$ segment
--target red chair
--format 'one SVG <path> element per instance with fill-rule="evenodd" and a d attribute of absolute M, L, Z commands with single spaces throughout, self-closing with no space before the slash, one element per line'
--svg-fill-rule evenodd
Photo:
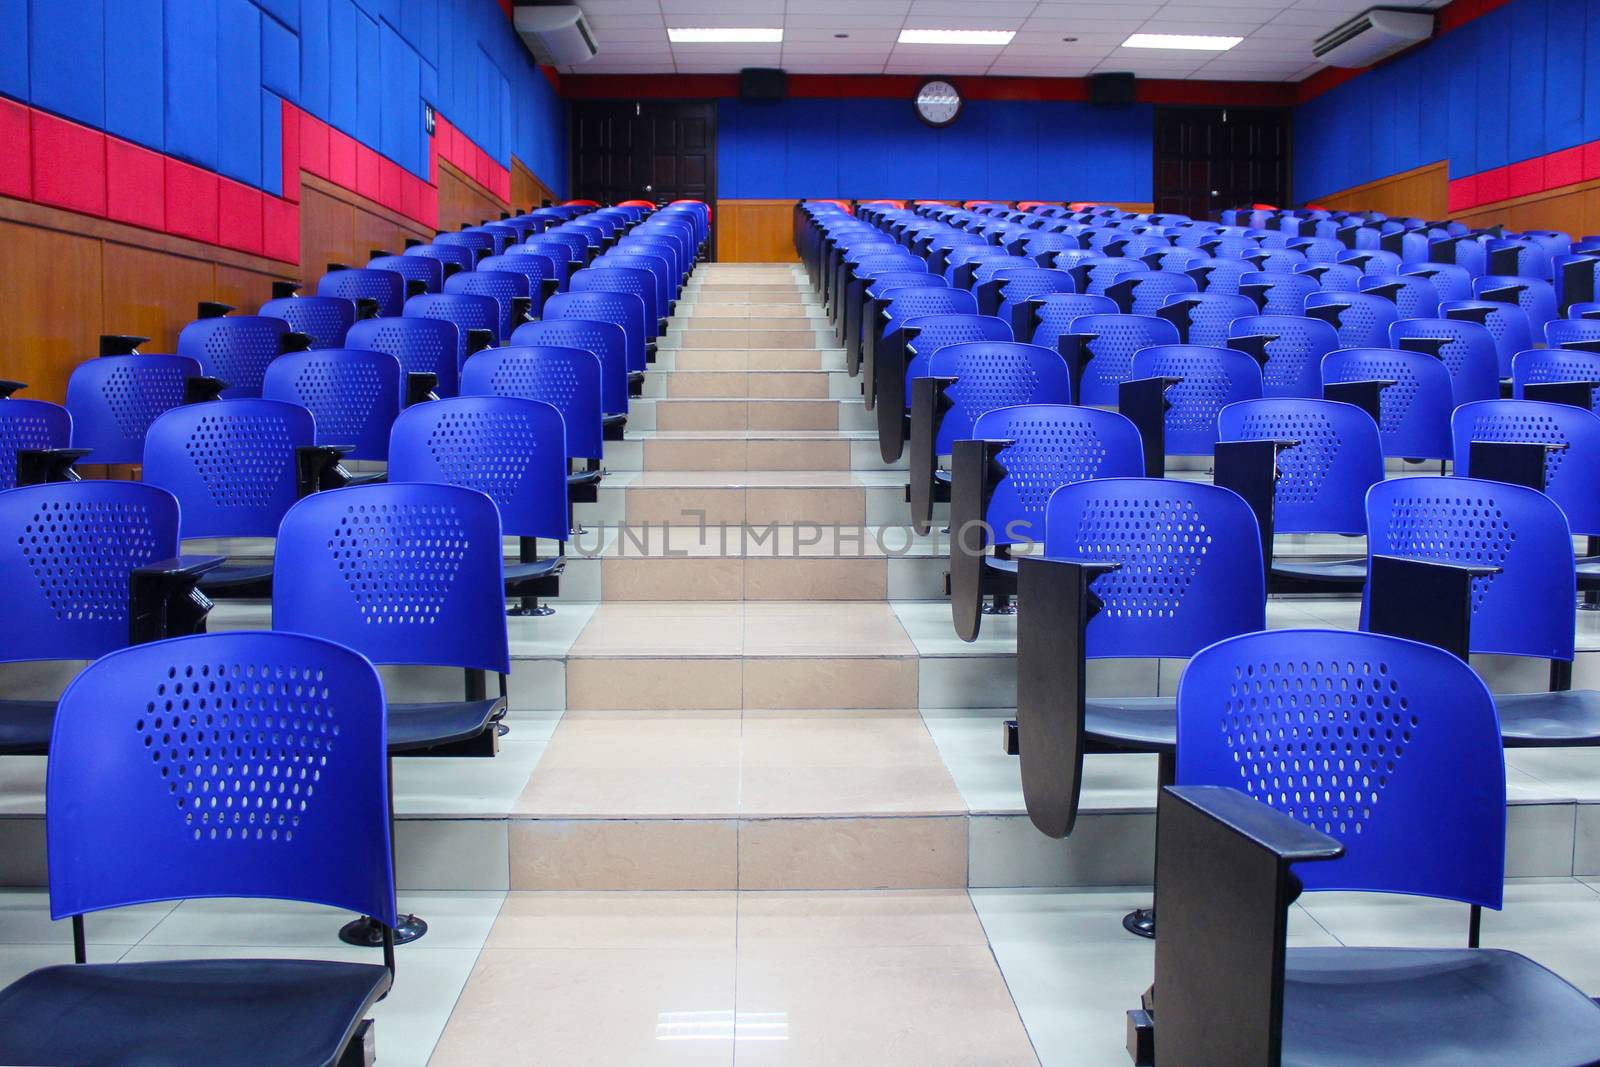
<path fill-rule="evenodd" d="M 601 206 L 598 202 L 587 199 L 576 199 L 565 201 L 561 206 L 578 206 L 594 208 L 598 208 Z"/>
<path fill-rule="evenodd" d="M 654 210 L 656 206 L 654 202 L 641 199 L 632 199 L 623 201 L 616 205 L 619 207 L 636 207 Z"/>
<path fill-rule="evenodd" d="M 853 214 L 853 209 L 848 201 L 838 199 L 822 198 L 814 200 L 808 202 L 815 203 L 825 203 L 832 204 L 838 207 L 847 214 Z"/>

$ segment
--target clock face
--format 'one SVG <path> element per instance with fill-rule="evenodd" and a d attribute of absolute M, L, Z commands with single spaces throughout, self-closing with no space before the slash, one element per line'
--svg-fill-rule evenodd
<path fill-rule="evenodd" d="M 956 119 L 960 112 L 962 104 L 960 93 L 953 84 L 946 80 L 936 78 L 925 81 L 919 88 L 915 100 L 915 106 L 918 117 L 927 124 L 936 127 L 948 126 Z"/>

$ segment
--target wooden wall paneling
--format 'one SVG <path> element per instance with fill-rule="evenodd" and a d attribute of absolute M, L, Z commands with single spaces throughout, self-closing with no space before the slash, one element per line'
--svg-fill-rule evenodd
<path fill-rule="evenodd" d="M 796 200 L 719 200 L 715 205 L 717 260 L 724 262 L 786 262 L 797 259 L 793 244 L 793 211 Z"/>
<path fill-rule="evenodd" d="M 541 206 L 542 202 L 547 199 L 555 201 L 554 193 L 519 159 L 513 155 L 511 169 L 512 210 L 517 213 Z"/>
<path fill-rule="evenodd" d="M 329 262 L 349 262 L 359 258 L 358 266 L 366 261 L 366 254 L 357 255 L 355 231 L 356 207 L 347 200 L 336 195 L 322 183 L 303 175 L 300 215 L 301 261 L 299 267 L 299 279 L 306 293 L 314 292 L 315 285 Z"/>
<path fill-rule="evenodd" d="M 254 310 L 271 298 L 273 281 L 280 280 L 268 273 L 217 263 L 215 267 L 215 278 L 213 286 L 213 299 L 238 307 L 242 311 Z"/>
<path fill-rule="evenodd" d="M 0 321 L 5 323 L 7 343 L 0 347 L 0 377 L 29 382 L 26 397 L 61 402 L 70 370 L 78 361 L 96 355 L 102 317 L 102 246 L 99 240 L 0 220 L 0 247 L 7 249 L 7 278 L 0 288 Z"/>
<path fill-rule="evenodd" d="M 1576 236 L 1600 232 L 1600 181 L 1590 181 L 1517 198 L 1476 207 L 1455 217 L 1471 226 L 1486 226 L 1501 222 L 1515 230 L 1545 229 L 1560 230 Z"/>
<path fill-rule="evenodd" d="M 1391 216 L 1445 219 L 1448 209 L 1448 164 L 1441 161 L 1319 198 L 1314 202 L 1332 210 L 1357 211 L 1377 211 Z"/>
<path fill-rule="evenodd" d="M 211 262 L 113 242 L 104 243 L 104 318 L 107 328 L 100 332 L 137 334 L 152 338 L 141 350 L 151 352 L 175 352 L 179 330 L 195 318 L 197 303 L 215 296 L 215 266 Z M 241 311 L 253 311 L 255 306 L 243 305 Z M 95 349 L 84 354 L 95 355 Z"/>
<path fill-rule="evenodd" d="M 439 198 L 439 230 L 443 232 L 459 230 L 463 224 L 476 225 L 486 221 L 498 220 L 502 212 L 508 212 L 511 208 L 441 159 L 439 166 L 438 184 Z"/>

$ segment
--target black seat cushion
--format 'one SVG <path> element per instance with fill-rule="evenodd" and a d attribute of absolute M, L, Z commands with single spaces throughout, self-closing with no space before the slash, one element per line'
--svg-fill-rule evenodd
<path fill-rule="evenodd" d="M 270 561 L 262 562 L 227 562 L 203 574 L 198 583 L 198 587 L 210 596 L 226 598 L 261 597 L 270 595 L 273 566 Z"/>
<path fill-rule="evenodd" d="M 564 569 L 565 557 L 556 556 L 523 563 L 507 563 L 504 567 L 504 579 L 507 590 L 512 590 L 524 584 L 559 575 Z"/>
<path fill-rule="evenodd" d="M 0 704 L 0 755 L 43 754 L 48 750 L 57 701 L 52 700 L 2 700 Z"/>
<path fill-rule="evenodd" d="M 91 965 L 64 965 L 35 970 L 0 992 L 0 1063 L 84 1067 L 179 1067 L 183 1065 L 274 1065 L 278 1067 L 326 1067 L 333 1064 L 370 1008 L 390 988 L 390 974 L 383 966 L 322 961 L 231 959 Z"/>
<path fill-rule="evenodd" d="M 391 752 L 413 751 L 468 740 L 478 736 L 506 714 L 506 705 L 502 698 L 469 701 L 411 704 L 389 704 L 388 709 L 388 744 Z"/>
<path fill-rule="evenodd" d="M 1556 747 L 1600 744 L 1600 692 L 1589 690 L 1496 695 L 1494 699 L 1500 718 L 1504 743 L 1508 747 Z"/>
<path fill-rule="evenodd" d="M 1564 979 L 1519 954 L 1501 950 L 1455 950 L 1318 948 L 1290 950 L 1286 955 L 1282 1067 L 1348 1067 L 1355 1064 L 1392 1064 L 1413 1067 L 1577 1067 L 1600 1062 L 1600 1008 Z"/>
<path fill-rule="evenodd" d="M 569 486 L 599 484 L 603 472 L 599 469 L 568 473 L 567 480 Z"/>
<path fill-rule="evenodd" d="M 1112 748 L 1142 752 L 1169 752 L 1175 750 L 1176 716 L 1175 697 L 1123 697 L 1090 699 L 1086 701 L 1085 716 L 1086 733 L 1090 739 Z"/>
<path fill-rule="evenodd" d="M 1595 591 L 1600 590 L 1600 557 L 1585 557 L 1576 560 L 1576 571 L 1578 588 L 1583 591 Z"/>

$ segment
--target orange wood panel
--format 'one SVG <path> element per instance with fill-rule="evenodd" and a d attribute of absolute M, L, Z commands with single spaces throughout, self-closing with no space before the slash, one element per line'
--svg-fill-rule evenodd
<path fill-rule="evenodd" d="M 357 255 L 355 232 L 356 207 L 344 198 L 334 195 L 326 184 L 304 176 L 300 214 L 301 259 L 299 271 L 301 284 L 311 293 L 328 262 L 351 262 Z M 361 255 L 360 262 L 365 262 L 367 256 Z"/>
<path fill-rule="evenodd" d="M 720 200 L 715 205 L 715 222 L 718 260 L 724 262 L 785 262 L 797 259 L 793 244 L 793 212 L 796 200 Z"/>
<path fill-rule="evenodd" d="M 554 201 L 555 197 L 550 188 L 519 159 L 513 156 L 511 168 L 512 211 L 523 212 L 540 206 L 544 200 Z"/>
<path fill-rule="evenodd" d="M 1487 226 L 1499 222 L 1514 230 L 1552 229 L 1566 232 L 1575 236 L 1600 232 L 1600 181 L 1589 181 L 1521 197 L 1479 206 L 1457 216 L 1459 220 L 1473 226 Z"/>
<path fill-rule="evenodd" d="M 30 383 L 26 396 L 59 402 L 64 397 L 66 381 L 72 367 L 80 360 L 96 355 L 102 317 L 101 271 L 102 243 L 95 239 L 0 220 L 0 247 L 7 249 L 7 277 L 0 289 L 0 320 L 6 324 L 7 343 L 0 347 L 0 376 Z"/>
<path fill-rule="evenodd" d="M 484 222 L 497 220 L 510 210 L 510 206 L 492 195 L 448 164 L 441 160 L 439 164 L 438 184 L 439 194 L 439 228 L 441 232 L 458 230 L 464 225 L 478 225 Z"/>
<path fill-rule="evenodd" d="M 255 309 L 272 297 L 272 283 L 278 279 L 270 274 L 219 263 L 215 265 L 215 278 L 213 288 L 213 298 L 241 309 Z"/>
<path fill-rule="evenodd" d="M 107 242 L 104 251 L 104 297 L 106 332 L 138 334 L 152 338 L 143 348 L 144 352 L 174 352 L 181 327 L 195 318 L 197 301 L 212 299 L 215 293 L 215 265 L 208 261 L 173 255 L 166 252 Z M 254 311 L 253 305 L 243 310 Z"/>
<path fill-rule="evenodd" d="M 1318 198 L 1315 202 L 1329 209 L 1347 211 L 1377 211 L 1392 216 L 1443 219 L 1447 212 L 1448 184 L 1448 164 L 1441 161 Z"/>

